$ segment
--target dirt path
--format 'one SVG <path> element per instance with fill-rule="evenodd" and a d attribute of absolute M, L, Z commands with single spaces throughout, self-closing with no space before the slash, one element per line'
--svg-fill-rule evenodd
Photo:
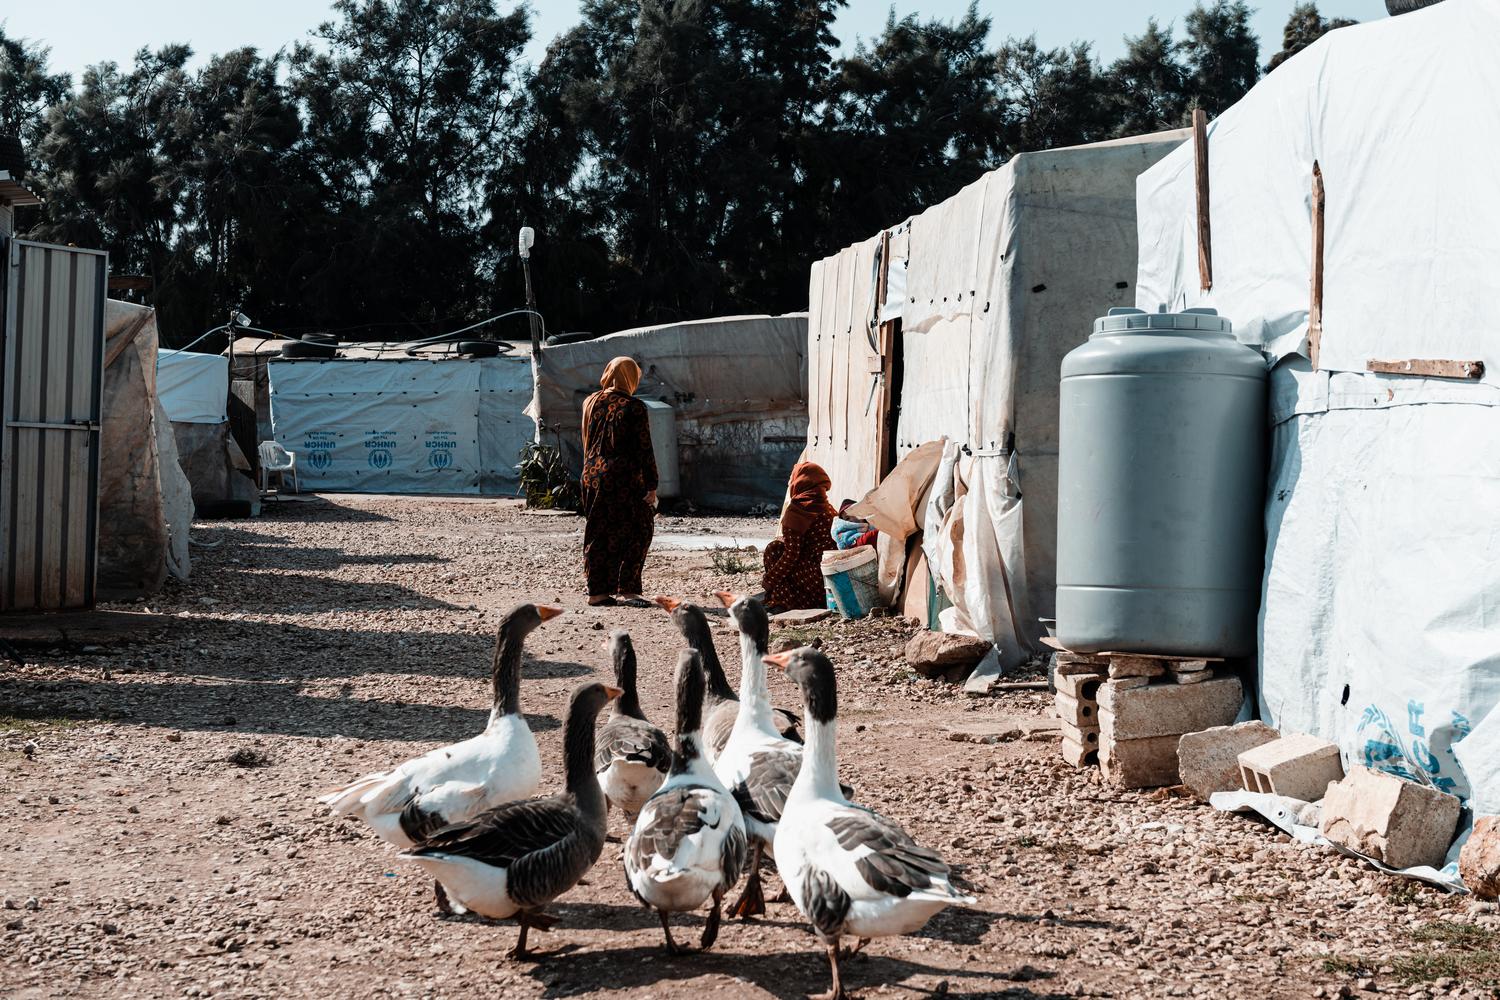
<path fill-rule="evenodd" d="M 6 997 L 321 996 L 510 996 L 797 997 L 827 988 L 827 965 L 790 905 L 773 903 L 768 921 L 726 927 L 714 953 L 669 960 L 654 919 L 631 900 L 612 843 L 587 883 L 555 905 L 562 922 L 541 944 L 559 952 L 533 965 L 506 962 L 515 929 L 434 917 L 428 881 L 358 824 L 331 819 L 316 793 L 484 727 L 491 634 L 501 612 L 522 599 L 559 602 L 570 612 L 534 634 L 521 699 L 542 748 L 548 789 L 559 785 L 560 713 L 573 686 L 608 667 L 603 642 L 609 628 L 630 628 L 642 656 L 641 699 L 655 722 L 670 723 L 668 690 L 679 639 L 661 611 L 587 610 L 577 590 L 578 521 L 523 513 L 513 503 L 344 498 L 272 507 L 260 521 L 197 525 L 194 581 L 147 604 L 172 620 L 157 634 L 95 647 L 25 650 L 25 666 L 0 663 L 0 989 Z M 1373 875 L 1352 862 L 1299 848 L 1261 826 L 1161 793 L 1119 793 L 1064 765 L 1051 742 L 979 744 L 949 740 L 949 725 L 1046 712 L 1046 697 L 1026 694 L 974 703 L 943 684 L 914 680 L 900 659 L 909 628 L 894 621 L 822 628 L 840 672 L 842 773 L 862 798 L 944 853 L 980 905 L 942 913 L 918 936 L 880 941 L 846 968 L 847 985 L 863 996 L 1334 996 L 1368 988 L 1409 996 L 1492 996 L 1500 969 L 1500 925 L 1492 909 Z M 718 587 L 745 590 L 755 579 L 716 572 L 707 554 L 675 551 L 652 557 L 647 587 L 704 601 Z M 768 520 L 693 518 L 664 523 L 660 531 L 754 538 L 772 533 Z M 732 676 L 739 661 L 732 631 L 721 625 L 717 641 Z M 792 690 L 778 677 L 772 693 L 790 704 Z"/>

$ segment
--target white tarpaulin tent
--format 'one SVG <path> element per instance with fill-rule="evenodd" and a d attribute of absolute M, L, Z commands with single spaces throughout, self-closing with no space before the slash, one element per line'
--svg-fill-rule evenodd
<path fill-rule="evenodd" d="M 200 423 L 217 424 L 225 421 L 228 390 L 228 359 L 223 356 L 172 350 L 158 351 L 156 378 L 158 397 L 169 419 L 175 423 Z"/>
<path fill-rule="evenodd" d="M 1450 0 L 1424 11 L 1333 32 L 1276 70 L 1209 128 L 1213 288 L 1199 290 L 1193 150 L 1182 148 L 1140 179 L 1140 308 L 1212 306 L 1235 322 L 1239 338 L 1264 349 L 1271 363 L 1272 466 L 1266 508 L 1267 550 L 1261 625 L 1259 699 L 1263 717 L 1285 730 L 1311 732 L 1340 742 L 1349 760 L 1423 779 L 1467 798 L 1477 813 L 1500 813 L 1500 455 L 1500 186 L 1494 181 L 1500 137 L 1500 68 L 1492 51 L 1500 33 L 1500 0 Z M 1308 362 L 1313 168 L 1317 163 L 1326 191 L 1322 320 L 1318 371 Z M 1407 359 L 1486 362 L 1482 380 L 1371 374 L 1368 362 Z"/>
<path fill-rule="evenodd" d="M 526 411 L 538 422 L 540 443 L 559 448 L 573 471 L 582 467 L 581 414 L 583 401 L 599 388 L 599 379 L 609 359 L 629 355 L 641 365 L 643 375 L 635 396 L 671 406 L 675 420 L 682 496 L 709 506 L 737 508 L 780 500 L 807 429 L 807 370 L 802 350 L 807 341 L 807 317 L 801 314 L 724 317 L 627 330 L 591 340 L 543 347 L 537 362 L 535 396 Z"/>
<path fill-rule="evenodd" d="M 521 452 L 534 436 L 534 423 L 522 413 L 533 388 L 529 358 L 503 355 L 495 358 L 273 359 L 268 362 L 271 419 L 275 441 L 296 455 L 299 478 L 304 490 L 444 494 L 514 494 L 519 486 L 517 468 Z"/>
<path fill-rule="evenodd" d="M 881 318 L 901 320 L 886 349 L 899 352 L 899 398 L 893 457 L 904 456 L 923 444 L 948 439 L 948 456 L 938 464 L 932 492 L 938 499 L 924 529 L 929 570 L 955 605 L 944 626 L 972 631 L 999 644 L 1004 664 L 1029 657 L 1042 633 L 1037 617 L 1052 615 L 1055 584 L 1057 438 L 1059 371 L 1063 355 L 1088 338 L 1094 318 L 1131 300 L 1136 258 L 1135 184 L 1137 176 L 1182 143 L 1187 133 L 1176 132 L 1021 155 L 889 233 L 890 274 Z M 886 472 L 878 443 L 888 414 L 879 407 L 883 339 L 870 329 L 876 310 L 878 236 L 815 264 L 811 273 L 809 330 L 810 424 L 806 457 L 828 469 L 836 495 L 859 498 Z"/>

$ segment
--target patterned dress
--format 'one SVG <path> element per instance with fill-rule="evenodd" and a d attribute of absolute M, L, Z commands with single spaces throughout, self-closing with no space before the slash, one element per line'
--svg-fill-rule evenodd
<path fill-rule="evenodd" d="M 658 487 L 657 470 L 652 447 L 647 409 L 641 401 L 618 391 L 603 391 L 591 396 L 584 409 L 587 423 L 583 430 L 586 451 L 581 482 L 581 500 L 586 520 L 584 549 L 589 597 L 642 593 L 643 564 L 654 533 L 654 512 L 645 495 Z"/>
<path fill-rule="evenodd" d="M 827 606 L 821 569 L 822 552 L 837 548 L 831 533 L 834 513 L 830 511 L 816 517 L 808 528 L 798 536 L 774 540 L 765 549 L 763 585 L 767 593 L 766 605 L 784 610 L 821 609 Z"/>

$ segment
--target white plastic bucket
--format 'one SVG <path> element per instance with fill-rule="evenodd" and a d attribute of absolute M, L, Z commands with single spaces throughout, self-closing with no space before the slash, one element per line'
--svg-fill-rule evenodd
<path fill-rule="evenodd" d="M 828 605 L 831 609 L 836 610 L 846 619 L 864 618 L 879 602 L 877 555 L 873 546 L 860 546 L 849 550 L 832 550 L 824 553 L 821 565 Z"/>

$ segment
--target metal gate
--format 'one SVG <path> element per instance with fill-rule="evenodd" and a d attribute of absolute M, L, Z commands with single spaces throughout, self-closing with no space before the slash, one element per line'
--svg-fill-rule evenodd
<path fill-rule="evenodd" d="M 5 266 L 0 291 L 4 319 L 0 358 L 0 556 L 0 610 L 90 607 L 95 598 L 101 420 L 104 356 L 104 316 L 108 259 L 104 252 L 12 240 L 4 248 Z"/>

